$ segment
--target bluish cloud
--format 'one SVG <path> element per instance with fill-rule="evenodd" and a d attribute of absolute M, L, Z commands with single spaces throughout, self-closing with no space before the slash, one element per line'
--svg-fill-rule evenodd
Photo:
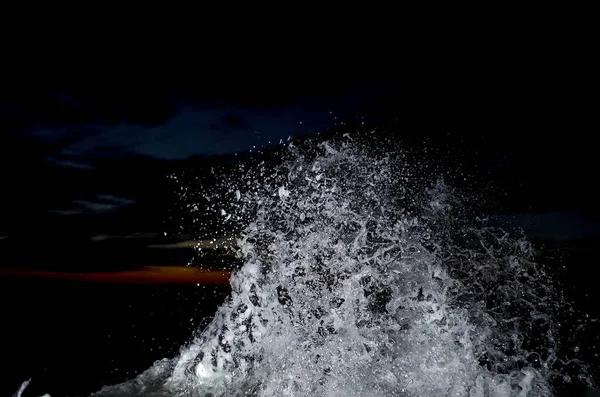
<path fill-rule="evenodd" d="M 94 134 L 82 134 L 60 150 L 57 161 L 62 161 L 66 166 L 68 161 L 76 163 L 75 158 L 88 158 L 127 155 L 143 155 L 165 160 L 180 160 L 195 155 L 220 155 L 248 151 L 256 147 L 276 145 L 281 139 L 285 140 L 289 136 L 299 136 L 325 130 L 335 124 L 335 117 L 328 112 L 316 115 L 302 108 L 292 108 L 277 112 L 254 112 L 243 109 L 204 109 L 184 108 L 179 111 L 177 115 L 161 125 L 153 126 L 145 126 L 129 124 L 121 124 L 113 126 L 93 126 Z M 68 134 L 49 130 L 39 130 L 34 133 L 42 139 L 49 139 Z"/>
<path fill-rule="evenodd" d="M 272 101 L 260 101 L 268 93 L 245 91 L 243 97 L 248 101 L 236 102 L 237 95 L 230 98 L 212 99 L 196 93 L 189 97 L 175 94 L 165 95 L 156 94 L 147 98 L 141 93 L 112 94 L 108 91 L 77 93 L 52 93 L 31 103 L 22 104 L 20 120 L 38 120 L 29 122 L 28 134 L 44 142 L 53 143 L 58 149 L 48 157 L 52 162 L 75 168 L 88 168 L 93 166 L 93 158 L 120 157 L 134 155 L 147 156 L 163 160 L 180 160 L 196 155 L 219 155 L 237 153 L 274 145 L 290 136 L 295 137 L 323 131 L 340 124 L 357 122 L 378 112 L 382 106 L 372 106 L 378 93 L 353 91 L 344 92 L 335 90 L 326 95 L 312 96 L 293 95 L 293 100 L 280 102 L 277 97 Z"/>
<path fill-rule="evenodd" d="M 49 212 L 65 215 L 95 215 L 104 214 L 116 211 L 132 205 L 136 204 L 136 201 L 130 198 L 120 197 L 108 194 L 100 194 L 90 199 L 83 200 L 79 199 L 70 201 L 70 207 L 61 209 L 50 209 Z"/>

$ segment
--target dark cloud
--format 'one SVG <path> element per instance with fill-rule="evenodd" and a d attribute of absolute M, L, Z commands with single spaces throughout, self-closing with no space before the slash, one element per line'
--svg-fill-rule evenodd
<path fill-rule="evenodd" d="M 587 213 L 576 210 L 570 211 L 562 211 L 531 213 L 506 214 L 493 216 L 492 220 L 506 226 L 516 227 L 524 230 L 529 237 L 563 241 L 600 237 L 600 217 Z"/>
<path fill-rule="evenodd" d="M 227 115 L 222 117 L 215 123 L 211 124 L 211 128 L 219 131 L 223 129 L 246 130 L 250 129 L 250 125 L 248 121 L 244 118 L 238 115 Z"/>
<path fill-rule="evenodd" d="M 84 169 L 93 168 L 95 159 L 103 157 L 128 156 L 132 148 L 145 138 L 139 133 L 128 133 L 128 129 L 133 129 L 137 132 L 162 125 L 176 115 L 176 108 L 166 91 L 122 87 L 118 89 L 107 86 L 86 87 L 60 91 L 44 90 L 4 90 L 0 95 L 0 118 L 9 134 L 0 136 L 0 164 L 3 168 L 10 167 L 26 178 L 29 173 L 27 169 L 33 170 L 49 163 L 49 169 L 54 170 L 57 166 Z M 38 174 L 46 174 L 48 170 L 41 170 Z"/>
<path fill-rule="evenodd" d="M 0 115 L 9 130 L 26 134 L 55 149 L 44 154 L 44 158 L 57 164 L 88 167 L 98 158 L 116 156 L 145 155 L 165 159 L 180 159 L 199 154 L 214 154 L 239 152 L 294 136 L 324 130 L 335 125 L 334 118 L 350 118 L 359 104 L 372 113 L 384 107 L 368 106 L 370 92 L 357 103 L 356 92 L 368 84 L 355 76 L 348 80 L 325 70 L 320 70 L 316 79 L 295 79 L 273 70 L 256 70 L 230 75 L 222 73 L 212 76 L 198 74 L 179 87 L 161 88 L 159 82 L 133 84 L 120 78 L 111 83 L 90 83 L 60 90 L 15 91 L 7 90 L 0 94 Z M 378 81 L 376 91 L 384 88 L 389 93 L 396 85 L 391 81 Z M 329 118 L 331 101 L 337 104 L 336 115 Z"/>
<path fill-rule="evenodd" d="M 96 124 L 101 125 L 111 125 L 124 123 L 147 126 L 160 125 L 175 115 L 176 109 L 166 91 L 143 89 L 138 87 L 130 88 L 126 86 L 113 87 L 100 85 L 94 86 L 89 85 L 83 88 L 61 91 L 39 90 L 35 91 L 23 90 L 18 91 L 8 90 L 0 94 L 0 115 L 11 130 L 29 130 L 41 128 L 80 128 Z"/>
<path fill-rule="evenodd" d="M 136 204 L 135 200 L 129 198 L 119 197 L 108 194 L 100 194 L 85 200 L 70 200 L 68 209 L 51 209 L 48 211 L 64 215 L 102 215 L 124 209 L 129 206 Z"/>
<path fill-rule="evenodd" d="M 80 157 L 76 157 L 72 160 L 67 157 L 69 156 L 60 156 L 60 158 L 50 157 L 46 158 L 47 162 L 56 164 L 65 167 L 75 168 L 82 169 L 93 169 L 94 165 L 91 163 L 81 159 Z"/>

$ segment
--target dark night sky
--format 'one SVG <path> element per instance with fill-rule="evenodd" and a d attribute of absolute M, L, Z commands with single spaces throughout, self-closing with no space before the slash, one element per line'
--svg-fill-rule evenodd
<path fill-rule="evenodd" d="M 301 137 L 341 126 L 384 125 L 391 120 L 399 134 L 434 139 L 450 153 L 467 156 L 479 166 L 495 172 L 507 185 L 507 194 L 512 195 L 511 208 L 504 208 L 510 222 L 530 226 L 537 235 L 560 239 L 592 236 L 598 233 L 597 211 L 592 187 L 596 166 L 597 150 L 589 139 L 588 104 L 576 95 L 580 92 L 577 83 L 554 77 L 554 70 L 500 63 L 478 69 L 445 68 L 444 84 L 437 84 L 434 70 L 418 74 L 394 62 L 364 58 L 360 61 L 323 62 L 323 67 L 305 62 L 288 68 L 277 64 L 240 71 L 236 69 L 183 71 L 173 68 L 136 74 L 123 72 L 97 73 L 97 78 L 69 81 L 48 89 L 48 83 L 10 86 L 0 94 L 0 116 L 4 129 L 0 143 L 0 165 L 5 174 L 0 214 L 0 233 L 22 246 L 47 239 L 54 243 L 103 235 L 161 234 L 167 216 L 169 189 L 165 176 L 193 157 L 230 155 L 273 146 L 291 137 Z"/>

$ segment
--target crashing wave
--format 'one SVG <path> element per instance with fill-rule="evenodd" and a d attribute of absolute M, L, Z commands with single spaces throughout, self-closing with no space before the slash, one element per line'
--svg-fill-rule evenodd
<path fill-rule="evenodd" d="M 244 225 L 236 249 L 244 265 L 231 277 L 232 296 L 219 308 L 212 322 L 172 360 L 162 360 L 132 381 L 105 388 L 93 396 L 301 396 L 536 397 L 553 395 L 549 382 L 557 364 L 557 327 L 554 314 L 561 302 L 551 279 L 535 261 L 532 247 L 523 236 L 513 236 L 468 215 L 457 194 L 441 180 L 429 185 L 417 162 L 407 162 L 400 153 L 375 153 L 347 140 L 342 143 L 325 142 L 302 150 L 290 143 L 281 165 L 271 170 L 265 163 L 243 171 L 243 179 L 222 181 L 226 192 L 207 196 L 211 208 L 225 223 L 238 222 Z"/>

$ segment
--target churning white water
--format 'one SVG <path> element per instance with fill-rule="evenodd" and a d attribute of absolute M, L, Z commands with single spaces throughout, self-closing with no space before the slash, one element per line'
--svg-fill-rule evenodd
<path fill-rule="evenodd" d="M 174 359 L 161 361 L 132 381 L 104 388 L 93 396 L 273 396 L 532 397 L 553 395 L 548 381 L 556 370 L 557 328 L 554 313 L 561 300 L 551 279 L 535 261 L 531 244 L 522 236 L 514 236 L 470 216 L 461 198 L 440 179 L 433 183 L 420 173 L 419 164 L 403 160 L 401 155 L 369 152 L 347 138 L 344 143 L 321 143 L 305 150 L 289 144 L 282 164 L 273 169 L 264 164 L 243 170 L 240 180 L 222 181 L 226 193 L 207 195 L 210 210 L 220 215 L 223 223 L 241 222 L 244 226 L 237 241 L 237 251 L 244 264 L 231 278 L 232 295 L 218 310 L 212 322 Z"/>

